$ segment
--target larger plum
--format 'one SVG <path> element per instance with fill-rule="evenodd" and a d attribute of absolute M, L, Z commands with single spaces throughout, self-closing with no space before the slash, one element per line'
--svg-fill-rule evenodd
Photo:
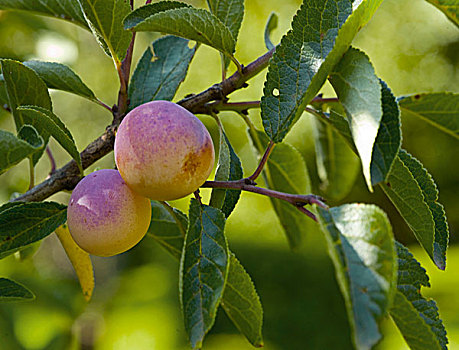
<path fill-rule="evenodd" d="M 171 200 L 181 198 L 195 191 L 205 182 L 212 170 L 215 158 L 213 144 L 210 134 L 200 120 L 184 108 L 174 103 L 166 101 L 153 101 L 137 107 L 127 114 L 118 129 L 115 141 L 115 159 L 119 172 L 128 185 L 135 191 L 142 195 L 155 200 Z"/>
<path fill-rule="evenodd" d="M 134 246 L 143 238 L 147 231 L 151 220 L 151 208 L 150 201 L 146 198 L 141 196 L 130 189 L 117 171 L 112 169 L 103 169 L 90 174 L 80 181 L 72 193 L 67 211 L 68 228 L 74 240 L 81 248 L 89 253 L 100 256 L 112 256 L 123 252 Z"/>

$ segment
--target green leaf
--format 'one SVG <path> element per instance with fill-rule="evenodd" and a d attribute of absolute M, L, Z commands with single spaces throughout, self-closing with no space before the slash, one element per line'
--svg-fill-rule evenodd
<path fill-rule="evenodd" d="M 383 114 L 373 149 L 371 164 L 371 180 L 373 185 L 377 184 L 386 180 L 394 162 L 400 149 L 402 138 L 400 116 L 400 111 L 396 100 L 391 91 L 381 79 L 381 93 L 382 99 L 381 101 Z"/>
<path fill-rule="evenodd" d="M 77 0 L 80 4 L 90 28 L 100 45 L 105 51 L 109 55 L 119 64 L 124 59 L 132 37 L 132 33 L 124 30 L 122 22 L 125 17 L 131 12 L 129 2 L 125 0 Z"/>
<path fill-rule="evenodd" d="M 217 168 L 215 176 L 215 181 L 233 181 L 242 179 L 243 175 L 243 171 L 241 162 L 234 150 L 228 138 L 227 137 L 222 125 L 219 122 L 220 137 L 219 152 L 219 156 Z M 222 210 L 222 211 L 227 219 L 234 209 L 240 197 L 241 191 L 237 190 L 213 189 L 211 194 L 210 205 L 214 207 Z"/>
<path fill-rule="evenodd" d="M 229 317 L 243 335 L 244 334 L 252 345 L 256 347 L 263 347 L 262 329 L 263 317 L 263 312 L 261 303 L 252 281 L 250 277 L 233 253 L 230 252 L 230 266 L 226 285 L 222 302 L 222 306 Z"/>
<path fill-rule="evenodd" d="M 235 41 L 237 41 L 238 36 L 244 15 L 244 0 L 207 0 L 207 3 L 211 12 L 229 29 Z"/>
<path fill-rule="evenodd" d="M 9 108 L 8 103 L 9 103 L 8 98 L 7 92 L 3 75 L 0 75 L 0 108 L 5 108 L 3 109 Z"/>
<path fill-rule="evenodd" d="M 408 249 L 401 244 L 396 242 L 398 257 L 398 282 L 394 302 L 390 310 L 390 314 L 411 349 L 416 350 L 446 350 L 448 341 L 446 335 L 446 331 L 439 316 L 437 307 L 435 301 L 431 300 L 426 300 L 420 293 L 421 286 L 430 287 L 429 279 L 425 271 L 415 259 Z"/>
<path fill-rule="evenodd" d="M 53 202 L 41 202 L 37 203 L 27 202 L 20 205 L 16 205 L 0 212 L 0 259 L 5 257 L 13 253 L 19 249 L 44 238 L 50 234 L 58 227 L 66 222 L 66 206 Z"/>
<path fill-rule="evenodd" d="M 73 138 L 70 132 L 60 119 L 52 112 L 46 109 L 36 106 L 22 106 L 17 109 L 30 119 L 35 120 L 37 125 L 41 125 L 43 129 L 46 129 L 55 139 L 72 157 L 76 162 L 82 174 L 83 173 L 83 169 L 80 155 L 77 149 Z"/>
<path fill-rule="evenodd" d="M 25 124 L 34 126 L 43 139 L 45 146 L 48 142 L 50 134 L 46 129 L 35 123 L 35 121 L 23 115 L 24 114 L 16 109 L 21 105 L 36 105 L 52 111 L 52 105 L 48 90 L 45 84 L 33 70 L 16 61 L 3 59 L 1 62 L 2 71 L 6 86 L 8 96 L 9 106 L 12 112 L 15 122 L 17 131 Z M 44 151 L 43 147 L 43 151 L 37 152 L 33 155 L 33 165 L 37 163 Z"/>
<path fill-rule="evenodd" d="M 33 60 L 22 62 L 25 66 L 30 68 L 36 72 L 40 78 L 44 81 L 48 88 L 66 91 L 83 97 L 93 101 L 97 101 L 97 99 L 93 92 L 87 87 L 76 73 L 67 66 L 59 63 L 38 61 Z"/>
<path fill-rule="evenodd" d="M 396 254 L 391 226 L 385 213 L 375 205 L 357 204 L 349 204 L 332 208 L 329 211 L 319 208 L 319 221 L 326 237 L 329 249 L 329 253 L 334 263 L 338 282 L 345 301 L 355 344 L 357 349 L 371 349 L 381 338 L 378 324 L 385 316 L 391 304 L 396 285 Z"/>
<path fill-rule="evenodd" d="M 133 74 L 129 88 L 130 110 L 140 105 L 153 100 L 172 100 L 179 86 L 186 76 L 189 65 L 196 51 L 196 47 L 191 49 L 188 47 L 189 41 L 182 38 L 171 36 L 165 36 L 153 42 L 152 47 L 148 47 L 137 65 L 136 69 Z"/>
<path fill-rule="evenodd" d="M 33 300 L 35 297 L 33 293 L 29 289 L 18 283 L 12 280 L 5 278 L 0 278 L 0 302 L 20 301 L 25 300 Z"/>
<path fill-rule="evenodd" d="M 157 13 L 172 9 L 188 7 L 192 7 L 185 3 L 180 2 L 176 1 L 161 1 L 150 4 L 145 5 L 138 8 L 131 12 L 123 21 L 125 29 L 130 29 L 142 22 L 149 17 Z"/>
<path fill-rule="evenodd" d="M 412 231 L 417 239 L 439 269 L 445 270 L 446 265 L 446 253 L 449 237 L 448 226 L 443 206 L 437 202 L 438 198 L 438 191 L 434 182 L 431 176 L 418 160 L 403 150 L 400 150 L 399 155 L 394 164 L 385 185 L 381 185 L 382 189 L 393 203 Z"/>
<path fill-rule="evenodd" d="M 217 310 L 223 295 L 229 268 L 229 252 L 226 238 L 224 234 L 225 220 L 224 214 L 218 209 L 206 205 L 202 205 L 196 200 L 192 198 L 189 213 L 189 223 L 180 264 L 180 297 L 185 324 L 185 328 L 188 334 L 193 349 L 200 349 L 205 336 L 214 324 Z"/>
<path fill-rule="evenodd" d="M 343 137 L 329 124 L 313 116 L 314 125 L 313 132 L 315 143 L 316 160 L 319 177 L 321 181 L 320 189 L 323 191 L 325 197 L 335 200 L 340 200 L 347 196 L 351 190 L 356 179 L 360 168 L 358 159 Z"/>
<path fill-rule="evenodd" d="M 32 144 L 22 139 L 17 137 L 13 134 L 3 130 L 0 130 L 0 174 L 5 173 L 8 169 L 17 164 L 24 159 L 29 157 L 39 150 L 43 148 L 44 144 L 43 140 L 30 125 L 24 125 L 21 131 L 22 131 L 21 136 L 25 133 L 30 133 L 35 132 L 37 139 L 42 142 L 38 144 Z"/>
<path fill-rule="evenodd" d="M 371 171 L 371 166 L 373 146 L 375 142 L 382 117 L 381 88 L 373 67 L 368 57 L 362 52 L 354 48 L 350 48 L 334 69 L 329 79 L 335 90 L 341 103 L 345 110 L 349 123 L 352 136 L 362 163 L 362 168 L 368 187 L 372 192 Z"/>
<path fill-rule="evenodd" d="M 166 207 L 157 201 L 151 201 L 152 213 L 150 226 L 146 234 L 156 240 L 162 247 L 177 259 L 180 259 L 182 252 L 184 239 L 188 224 L 188 220 L 185 214 L 175 208 L 166 209 Z"/>
<path fill-rule="evenodd" d="M 87 24 L 83 14 L 79 5 L 75 0 L 0 0 L 0 10 L 6 10 L 10 9 L 17 10 L 23 10 L 35 12 L 41 15 L 50 16 L 72 22 L 82 27 L 87 28 Z"/>
<path fill-rule="evenodd" d="M 459 3 L 455 0 L 426 0 L 430 3 L 436 7 L 444 13 L 455 25 L 459 27 Z"/>
<path fill-rule="evenodd" d="M 403 115 L 411 115 L 422 119 L 430 123 L 441 130 L 459 139 L 459 94 L 448 93 L 442 92 L 443 93 L 419 94 L 407 97 L 402 97 L 399 101 Z"/>
<path fill-rule="evenodd" d="M 272 31 L 276 29 L 278 25 L 278 17 L 276 13 L 272 12 L 269 18 L 265 27 L 264 37 L 265 45 L 268 50 L 271 50 L 275 48 L 275 46 L 272 42 L 270 37 L 272 32 Z"/>
<path fill-rule="evenodd" d="M 332 69 L 339 61 L 350 45 L 355 35 L 370 19 L 383 0 L 363 0 L 358 3 L 358 7 L 352 12 L 352 1 L 341 0 L 323 1 L 315 0 L 304 3 L 293 19 L 292 28 L 282 39 L 269 65 L 267 79 L 265 83 L 261 105 L 263 124 L 268 135 L 274 142 L 281 142 L 287 133 L 303 112 L 306 106 L 320 90 Z"/>
<path fill-rule="evenodd" d="M 125 23 L 125 28 L 136 32 L 141 31 L 151 31 L 168 33 L 208 45 L 231 57 L 235 50 L 236 41 L 230 31 L 217 17 L 206 10 L 187 7 L 185 8 L 176 8 L 160 12 L 155 12 L 151 15 L 146 14 L 143 21 L 133 26 L 127 17 Z"/>

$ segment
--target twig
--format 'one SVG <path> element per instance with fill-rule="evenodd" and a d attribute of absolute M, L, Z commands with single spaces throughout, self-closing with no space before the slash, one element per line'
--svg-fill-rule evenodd
<path fill-rule="evenodd" d="M 266 68 L 274 52 L 274 48 L 243 68 L 242 74 L 237 71 L 231 76 L 222 82 L 214 85 L 201 93 L 185 98 L 177 103 L 181 105 L 193 113 L 196 113 L 202 105 L 214 100 L 221 100 L 226 96 L 239 89 L 246 86 L 246 81 L 250 79 Z M 56 170 L 52 176 L 25 193 L 14 200 L 17 201 L 41 201 L 62 190 L 72 190 L 80 180 L 80 176 L 77 164 L 73 159 L 61 168 Z M 125 112 L 119 108 L 113 113 L 116 114 L 112 123 L 101 136 L 88 145 L 81 153 L 83 168 L 85 169 L 112 151 L 115 137 L 115 132 L 123 117 Z M 117 105 L 120 107 L 121 103 Z"/>
<path fill-rule="evenodd" d="M 244 179 L 236 181 L 207 181 L 200 187 L 205 188 L 218 188 L 242 190 L 267 196 L 272 198 L 276 198 L 288 202 L 313 219 L 316 220 L 315 215 L 303 207 L 307 205 L 315 204 L 324 209 L 328 209 L 328 206 L 323 201 L 321 197 L 314 195 L 308 195 L 290 194 L 256 186 L 247 181 L 249 179 Z"/>
<path fill-rule="evenodd" d="M 56 163 L 53 155 L 51 150 L 49 146 L 47 146 L 46 149 L 46 153 L 50 161 L 51 168 L 49 174 L 50 177 L 55 171 L 56 169 Z"/>
<path fill-rule="evenodd" d="M 273 141 L 270 141 L 261 160 L 256 169 L 252 175 L 248 177 L 249 180 L 254 182 L 258 177 L 261 173 L 271 153 L 274 148 L 275 144 Z"/>

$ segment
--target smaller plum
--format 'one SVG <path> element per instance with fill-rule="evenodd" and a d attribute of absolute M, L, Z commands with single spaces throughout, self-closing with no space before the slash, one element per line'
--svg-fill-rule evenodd
<path fill-rule="evenodd" d="M 134 192 L 128 187 L 117 170 L 109 169 L 103 169 L 90 174 L 80 181 L 72 193 L 67 211 L 68 228 L 74 240 L 82 249 L 91 254 L 101 256 L 112 256 L 126 251 L 134 246 L 143 238 L 147 231 L 151 220 L 151 208 L 150 201 Z"/>
<path fill-rule="evenodd" d="M 135 108 L 126 115 L 119 127 L 116 135 L 114 148 L 117 167 L 126 183 L 136 192 L 151 199 L 164 201 L 178 199 L 186 196 L 197 190 L 206 180 L 212 170 L 215 158 L 213 143 L 209 133 L 201 121 L 186 109 L 174 103 L 167 101 L 153 101 L 142 105 Z"/>

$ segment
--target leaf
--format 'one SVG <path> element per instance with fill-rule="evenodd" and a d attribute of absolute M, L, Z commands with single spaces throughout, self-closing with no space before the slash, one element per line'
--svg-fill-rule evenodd
<path fill-rule="evenodd" d="M 26 202 L 11 207 L 0 212 L 0 259 L 9 255 L 21 248 L 44 238 L 50 234 L 58 227 L 66 222 L 66 206 L 53 202 L 40 202 L 38 203 Z"/>
<path fill-rule="evenodd" d="M 383 114 L 373 149 L 371 164 L 371 177 L 372 185 L 375 185 L 386 180 L 394 162 L 400 149 L 402 138 L 400 115 L 400 111 L 396 100 L 391 91 L 381 79 L 381 101 Z"/>
<path fill-rule="evenodd" d="M 66 20 L 76 24 L 87 29 L 87 24 L 83 14 L 79 5 L 75 0 L 0 0 L 0 10 L 9 10 L 7 9 L 32 11 L 42 15 L 51 16 L 57 18 Z"/>
<path fill-rule="evenodd" d="M 236 43 L 229 29 L 215 16 L 206 10 L 187 7 L 177 8 L 155 13 L 149 16 L 146 14 L 143 21 L 133 25 L 127 16 L 125 23 L 125 28 L 135 32 L 142 31 L 150 31 L 163 32 L 199 42 L 210 46 L 231 57 L 235 50 Z"/>
<path fill-rule="evenodd" d="M 446 335 L 446 331 L 439 316 L 437 307 L 435 301 L 431 300 L 427 300 L 421 295 L 420 290 L 421 286 L 430 287 L 429 279 L 425 271 L 415 259 L 408 249 L 401 244 L 396 242 L 398 257 L 398 279 L 397 290 L 393 305 L 390 310 L 390 314 L 411 349 L 416 350 L 422 350 L 426 349 L 433 350 L 446 350 L 448 341 Z"/>
<path fill-rule="evenodd" d="M 441 130 L 459 139 L 459 94 L 448 93 L 442 92 L 443 93 L 420 94 L 406 97 L 402 97 L 399 101 L 403 115 L 411 115 L 423 119 Z"/>
<path fill-rule="evenodd" d="M 211 12 L 229 29 L 235 41 L 237 41 L 238 36 L 244 15 L 244 0 L 206 0 Z"/>
<path fill-rule="evenodd" d="M 263 313 L 261 302 L 250 277 L 233 253 L 230 253 L 230 266 L 226 285 L 222 302 L 222 306 L 229 317 L 243 335 L 244 334 L 252 345 L 256 347 L 263 347 L 263 341 L 262 333 Z"/>
<path fill-rule="evenodd" d="M 153 48 L 148 47 L 137 65 L 136 69 L 133 74 L 129 88 L 130 110 L 147 102 L 154 100 L 172 100 L 179 86 L 185 78 L 188 70 L 189 65 L 196 51 L 196 47 L 191 49 L 188 47 L 189 41 L 182 38 L 170 36 L 160 38 L 153 43 Z"/>
<path fill-rule="evenodd" d="M 375 74 L 374 69 L 368 57 L 362 52 L 351 47 L 334 69 L 329 79 L 335 90 L 341 103 L 345 109 L 354 143 L 361 159 L 363 172 L 369 189 L 372 191 L 371 172 L 371 166 L 373 146 L 375 142 L 382 116 L 381 95 L 381 89 L 378 79 Z"/>
<path fill-rule="evenodd" d="M 33 293 L 29 289 L 18 283 L 12 280 L 5 278 L 0 278 L 0 302 L 18 301 L 27 300 L 33 300 L 35 297 Z"/>
<path fill-rule="evenodd" d="M 174 257 L 179 260 L 181 256 L 183 248 L 183 244 L 188 224 L 188 220 L 185 214 L 175 208 L 171 208 L 168 210 L 160 203 L 156 201 L 151 201 L 152 213 L 151 223 L 146 234 L 154 239 Z"/>
<path fill-rule="evenodd" d="M 130 29 L 142 22 L 149 17 L 157 13 L 172 9 L 188 7 L 192 7 L 186 3 L 175 1 L 161 1 L 150 4 L 145 5 L 138 8 L 131 12 L 123 21 L 125 29 Z"/>
<path fill-rule="evenodd" d="M 328 199 L 340 200 L 347 196 L 351 190 L 358 174 L 360 168 L 359 164 L 359 160 L 341 135 L 330 125 L 316 117 L 313 119 L 314 123 L 313 133 L 315 144 L 316 161 L 317 165 L 318 173 L 321 183 L 320 188 Z"/>
<path fill-rule="evenodd" d="M 215 181 L 233 181 L 242 179 L 243 175 L 243 171 L 241 162 L 234 150 L 220 122 L 219 123 L 220 136 L 219 151 L 219 156 L 217 168 L 215 176 Z M 222 211 L 227 219 L 234 209 L 240 197 L 241 191 L 237 190 L 213 189 L 211 194 L 210 205 L 214 207 L 222 210 Z"/>
<path fill-rule="evenodd" d="M 275 146 L 264 168 L 264 175 L 267 186 L 271 189 L 282 192 L 298 194 L 305 194 L 311 192 L 311 187 L 310 180 L 307 168 L 303 158 L 299 151 L 292 146 L 286 143 L 282 143 Z M 303 242 L 304 236 L 308 231 L 310 222 L 307 216 L 292 205 L 283 201 L 274 198 L 270 198 L 272 204 L 287 237 L 288 242 L 291 249 L 295 250 L 299 248 Z M 255 146 L 261 155 L 264 151 L 264 145 L 267 145 L 269 141 L 265 133 L 259 131 L 256 133 L 251 132 L 251 136 Z"/>
<path fill-rule="evenodd" d="M 223 295 L 229 268 L 229 252 L 226 238 L 224 234 L 225 220 L 224 214 L 218 209 L 205 205 L 201 205 L 197 200 L 192 199 L 190 204 L 189 223 L 180 264 L 180 297 L 185 324 L 185 328 L 187 332 L 193 349 L 200 349 L 205 336 L 214 324 L 217 310 Z"/>
<path fill-rule="evenodd" d="M 249 275 L 232 252 L 229 252 L 230 258 L 230 267 L 221 305 L 240 332 L 244 334 L 253 345 L 259 347 L 263 344 L 261 331 L 263 318 L 263 312 L 259 297 Z M 176 209 L 172 208 L 174 215 L 162 205 L 156 201 L 152 201 L 152 220 L 147 235 L 153 238 L 174 257 L 179 261 L 182 251 L 184 238 L 188 224 L 187 217 L 182 213 Z"/>
<path fill-rule="evenodd" d="M 8 106 L 9 100 L 8 102 L 8 97 L 4 79 L 2 74 L 1 76 L 0 74 L 0 108 L 5 108 L 3 109 L 9 108 Z"/>
<path fill-rule="evenodd" d="M 36 136 L 40 139 L 41 143 L 39 144 L 31 144 L 17 137 L 13 134 L 3 130 L 0 130 L 0 174 L 5 173 L 8 169 L 17 164 L 24 159 L 29 157 L 39 150 L 43 148 L 44 144 L 43 140 L 37 133 Z M 33 128 L 25 124 L 23 131 L 23 134 L 27 128 L 28 129 Z"/>
<path fill-rule="evenodd" d="M 278 17 L 276 13 L 272 12 L 269 18 L 265 27 L 264 37 L 265 45 L 268 50 L 271 50 L 275 48 L 275 46 L 272 42 L 270 37 L 272 32 L 273 31 L 277 28 L 278 24 Z"/>
<path fill-rule="evenodd" d="M 112 57 L 118 65 L 124 59 L 132 37 L 132 33 L 124 30 L 122 21 L 131 11 L 129 4 L 126 0 L 78 0 L 79 3 L 91 30 L 99 43 L 106 53 Z"/>
<path fill-rule="evenodd" d="M 375 205 L 357 204 L 349 204 L 331 208 L 329 211 L 319 208 L 319 221 L 327 240 L 330 255 L 334 263 L 338 282 L 345 301 L 355 344 L 357 349 L 371 349 L 381 338 L 378 324 L 385 316 L 391 304 L 396 285 L 396 254 L 391 226 L 385 213 Z"/>
<path fill-rule="evenodd" d="M 73 138 L 70 132 L 58 117 L 50 111 L 36 106 L 22 106 L 17 109 L 29 118 L 36 121 L 36 124 L 40 125 L 50 133 L 56 140 L 72 157 L 76 161 L 81 173 L 83 173 L 83 169 L 80 155 L 77 149 Z"/>
<path fill-rule="evenodd" d="M 93 101 L 97 101 L 97 99 L 93 92 L 84 84 L 79 76 L 67 66 L 59 63 L 51 62 L 46 62 L 33 60 L 22 62 L 26 67 L 30 68 L 36 72 L 40 78 L 44 81 L 48 88 L 53 89 L 61 90 L 75 94 Z"/>
<path fill-rule="evenodd" d="M 24 114 L 16 109 L 21 105 L 36 105 L 52 111 L 52 105 L 48 90 L 45 84 L 33 70 L 16 61 L 3 59 L 1 61 L 2 71 L 6 86 L 8 96 L 9 106 L 12 112 L 15 121 L 16 129 L 19 130 L 25 123 L 34 126 L 43 139 L 45 146 L 48 142 L 49 138 L 49 133 L 46 129 L 41 127 L 31 120 L 23 115 Z M 44 148 L 43 150 L 34 154 L 33 159 L 34 166 L 43 154 Z"/>
<path fill-rule="evenodd" d="M 438 191 L 434 182 L 431 176 L 418 160 L 405 151 L 400 149 L 399 155 L 394 164 L 390 173 L 386 184 L 381 186 L 385 193 L 393 203 L 412 231 L 417 239 L 439 269 L 444 270 L 446 266 L 446 253 L 449 237 L 448 226 L 443 206 L 437 202 L 438 198 Z"/>
<path fill-rule="evenodd" d="M 55 229 L 55 232 L 61 243 L 76 273 L 86 301 L 90 301 L 95 285 L 93 267 L 89 254 L 80 248 L 73 239 L 70 233 L 67 225 L 63 225 Z"/>
<path fill-rule="evenodd" d="M 265 130 L 269 137 L 276 143 L 281 142 L 287 133 L 303 112 L 306 106 L 320 90 L 332 69 L 338 62 L 349 47 L 355 35 L 369 20 L 383 0 L 365 0 L 353 3 L 355 8 L 351 15 L 352 7 L 351 0 L 333 0 L 317 2 L 308 1 L 304 3 L 293 19 L 292 28 L 282 39 L 271 59 L 261 101 L 262 118 Z"/>
<path fill-rule="evenodd" d="M 430 3 L 436 7 L 444 13 L 455 25 L 459 27 L 459 3 L 455 0 L 426 0 Z"/>

